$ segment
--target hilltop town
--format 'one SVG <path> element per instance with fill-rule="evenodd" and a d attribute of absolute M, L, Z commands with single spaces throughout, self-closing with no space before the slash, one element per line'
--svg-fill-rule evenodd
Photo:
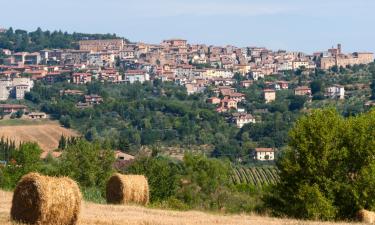
<path fill-rule="evenodd" d="M 133 190 L 129 192 L 130 202 L 166 209 L 215 211 L 222 213 L 258 213 L 268 215 L 318 220 L 355 220 L 359 210 L 374 208 L 373 191 L 375 184 L 373 175 L 374 141 L 375 71 L 374 54 L 369 52 L 347 53 L 341 44 L 323 51 L 310 54 L 257 47 L 215 46 L 203 44 L 192 44 L 183 39 L 169 39 L 157 44 L 132 42 L 115 34 L 91 34 L 36 30 L 32 32 L 0 28 L 0 136 L 0 188 L 12 191 L 25 173 L 36 172 L 50 177 L 31 174 L 32 179 L 56 179 L 55 184 L 62 190 L 74 189 L 59 184 L 60 176 L 69 177 L 74 184 L 76 199 L 81 198 L 80 192 L 86 201 L 110 204 L 109 181 L 131 182 Z M 60 204 L 52 211 L 62 213 Z M 11 221 L 2 215 L 0 221 Z"/>
<path fill-rule="evenodd" d="M 254 81 L 290 71 L 307 74 L 319 70 L 326 70 L 352 67 L 356 65 L 365 65 L 374 62 L 374 53 L 358 52 L 345 54 L 340 43 L 336 47 L 323 52 L 317 52 L 310 55 L 300 52 L 288 52 L 283 50 L 273 51 L 263 47 L 208 46 L 204 44 L 190 44 L 187 40 L 179 39 L 166 40 L 159 44 L 132 43 L 121 38 L 114 39 L 94 40 L 79 40 L 77 49 L 44 49 L 33 52 L 17 52 L 5 48 L 1 49 L 2 55 L 0 59 L 0 100 L 4 101 L 13 98 L 19 100 L 24 99 L 25 93 L 29 92 L 33 86 L 34 81 L 42 80 L 50 84 L 57 82 L 63 78 L 74 84 L 86 84 L 95 81 L 115 83 L 130 83 L 151 81 L 159 79 L 163 82 L 171 82 L 185 87 L 188 95 L 202 93 L 209 87 L 214 87 L 217 94 L 222 94 L 221 98 L 213 97 L 207 101 L 217 105 L 217 111 L 222 112 L 238 108 L 237 103 L 245 100 L 245 94 L 239 93 L 233 87 L 236 83 L 234 78 L 236 75 L 241 76 L 240 85 L 245 88 L 250 87 Z M 270 103 L 276 99 L 276 91 L 290 88 L 287 80 L 277 80 L 263 89 L 265 102 Z M 345 87 L 338 85 L 334 85 L 326 89 L 326 95 L 334 98 L 345 99 Z M 305 85 L 294 88 L 295 95 L 312 96 L 311 89 Z M 87 102 L 78 106 L 84 107 L 101 101 L 100 97 L 86 97 Z M 248 122 L 254 121 L 251 115 L 241 114 L 236 115 L 236 120 Z M 237 122 L 238 127 L 243 127 L 243 122 Z M 1 33 L 6 34 L 7 29 L 0 29 Z"/>

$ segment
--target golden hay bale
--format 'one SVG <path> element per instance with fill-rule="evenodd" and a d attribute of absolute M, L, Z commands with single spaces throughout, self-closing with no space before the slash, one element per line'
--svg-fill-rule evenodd
<path fill-rule="evenodd" d="M 361 222 L 365 223 L 374 224 L 375 222 L 375 213 L 367 210 L 361 209 L 363 210 L 360 210 L 357 214 L 358 220 Z"/>
<path fill-rule="evenodd" d="M 73 225 L 77 223 L 81 205 L 81 194 L 78 185 L 72 180 L 68 178 L 58 178 L 43 176 L 36 173 L 31 173 L 22 177 L 17 186 L 14 192 L 13 197 L 11 211 L 11 218 L 16 221 L 29 224 L 47 225 Z"/>
<path fill-rule="evenodd" d="M 121 204 L 134 203 L 143 205 L 147 205 L 149 202 L 149 189 L 148 182 L 145 176 L 141 175 L 123 175 L 116 172 L 109 180 L 107 184 L 106 193 L 107 202 L 111 204 Z"/>

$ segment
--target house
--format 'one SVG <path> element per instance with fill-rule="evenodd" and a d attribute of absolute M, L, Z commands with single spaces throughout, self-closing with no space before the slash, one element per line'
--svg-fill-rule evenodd
<path fill-rule="evenodd" d="M 115 159 L 118 160 L 127 161 L 136 159 L 135 158 L 135 157 L 131 155 L 125 153 L 121 151 L 115 151 Z"/>
<path fill-rule="evenodd" d="M 114 168 L 120 170 L 127 166 L 132 162 L 134 161 L 135 157 L 131 155 L 124 153 L 120 151 L 115 151 L 114 155 L 116 160 L 114 164 Z"/>
<path fill-rule="evenodd" d="M 245 94 L 241 93 L 234 92 L 236 93 L 230 93 L 227 95 L 225 96 L 227 96 L 231 99 L 235 100 L 236 102 L 240 102 L 245 100 Z"/>
<path fill-rule="evenodd" d="M 212 97 L 207 99 L 207 103 L 214 104 L 220 104 L 221 100 L 221 99 L 216 97 Z"/>
<path fill-rule="evenodd" d="M 345 99 L 345 88 L 342 86 L 338 85 L 334 85 L 334 86 L 329 87 L 326 89 L 326 93 L 325 95 L 330 98 L 339 99 Z"/>
<path fill-rule="evenodd" d="M 5 80 L 1 80 L 0 83 L 0 100 L 3 101 L 7 100 L 9 97 L 10 93 L 11 81 Z"/>
<path fill-rule="evenodd" d="M 81 109 L 92 108 L 93 106 L 89 103 L 78 102 L 75 106 L 76 108 Z"/>
<path fill-rule="evenodd" d="M 232 109 L 237 109 L 237 101 L 233 100 L 226 96 L 225 98 L 224 96 L 224 100 L 223 98 L 220 103 L 218 108 L 217 109 L 218 112 L 225 112 Z"/>
<path fill-rule="evenodd" d="M 202 85 L 195 83 L 187 83 L 186 82 L 185 87 L 187 91 L 187 94 L 190 95 L 197 93 L 202 93 L 205 89 L 206 88 Z"/>
<path fill-rule="evenodd" d="M 289 83 L 286 81 L 278 81 L 276 82 L 281 90 L 288 89 L 289 87 Z"/>
<path fill-rule="evenodd" d="M 16 112 L 20 110 L 24 111 L 28 108 L 24 105 L 12 104 L 0 104 L 0 111 L 1 109 L 4 113 L 9 114 L 11 114 Z"/>
<path fill-rule="evenodd" d="M 311 96 L 312 93 L 310 88 L 306 86 L 303 86 L 295 88 L 294 93 L 295 95 L 306 96 Z"/>
<path fill-rule="evenodd" d="M 72 82 L 75 84 L 83 84 L 90 83 L 92 80 L 92 75 L 89 73 L 73 73 L 72 78 Z"/>
<path fill-rule="evenodd" d="M 224 96 L 228 95 L 232 93 L 235 93 L 236 91 L 236 89 L 231 87 L 225 86 L 219 86 L 219 87 L 213 90 L 217 95 L 221 95 L 220 94 Z"/>
<path fill-rule="evenodd" d="M 265 75 L 262 70 L 254 70 L 250 72 L 250 75 L 252 79 L 256 81 L 260 79 L 261 78 L 263 79 Z"/>
<path fill-rule="evenodd" d="M 60 94 L 61 96 L 66 95 L 84 95 L 84 92 L 79 90 L 72 90 L 68 89 L 66 90 L 60 90 Z"/>
<path fill-rule="evenodd" d="M 125 73 L 125 81 L 131 84 L 138 82 L 143 83 L 150 80 L 149 74 L 146 71 L 142 70 L 127 70 Z"/>
<path fill-rule="evenodd" d="M 275 159 L 275 149 L 271 148 L 255 148 L 254 151 L 254 159 L 260 161 L 274 161 Z"/>
<path fill-rule="evenodd" d="M 103 102 L 103 98 L 101 96 L 97 95 L 85 95 L 85 103 L 89 103 L 89 105 L 95 105 L 99 104 Z"/>
<path fill-rule="evenodd" d="M 24 99 L 25 95 L 25 93 L 29 91 L 30 90 L 28 85 L 18 85 L 16 86 L 15 87 L 15 96 L 17 100 L 21 100 Z"/>
<path fill-rule="evenodd" d="M 243 80 L 245 81 L 241 81 L 240 85 L 242 86 L 240 87 L 246 88 L 250 87 L 253 83 L 253 80 Z"/>
<path fill-rule="evenodd" d="M 31 112 L 33 113 L 29 113 L 28 116 L 27 114 L 28 118 L 33 119 L 43 119 L 47 118 L 47 115 L 44 113 L 38 112 L 40 113 L 36 112 Z"/>
<path fill-rule="evenodd" d="M 99 78 L 100 80 L 105 81 L 111 82 L 115 83 L 123 81 L 122 80 L 122 76 L 118 71 L 114 70 L 102 70 L 100 73 Z"/>
<path fill-rule="evenodd" d="M 268 103 L 272 102 L 276 100 L 276 91 L 272 89 L 264 89 L 263 92 L 264 98 L 266 103 Z"/>
<path fill-rule="evenodd" d="M 232 121 L 238 128 L 242 128 L 245 125 L 251 123 L 256 123 L 256 121 L 254 117 L 250 114 L 244 113 L 234 113 L 232 116 Z"/>

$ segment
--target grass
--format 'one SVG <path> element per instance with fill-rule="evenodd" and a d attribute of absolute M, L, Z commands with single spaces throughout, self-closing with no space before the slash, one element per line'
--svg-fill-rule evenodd
<path fill-rule="evenodd" d="M 82 211 L 80 217 L 80 225 L 255 225 L 253 224 L 260 225 L 347 225 L 360 224 L 358 223 L 340 222 L 336 223 L 332 222 L 317 222 L 265 217 L 254 215 L 231 215 L 213 214 L 194 211 L 189 211 L 185 212 L 165 210 L 144 208 L 145 207 L 131 206 L 119 206 L 99 204 L 84 202 L 82 206 Z M 9 221 L 12 193 L 3 191 L 0 190 L 0 224 L 5 225 L 15 225 Z"/>
<path fill-rule="evenodd" d="M 18 126 L 33 125 L 37 125 L 54 124 L 58 124 L 56 123 L 58 122 L 47 119 L 32 120 L 28 119 L 2 119 L 4 120 L 0 120 L 0 126 Z"/>
<path fill-rule="evenodd" d="M 100 204 L 104 204 L 106 203 L 106 199 L 103 197 L 102 192 L 99 188 L 83 188 L 81 187 L 82 196 L 86 201 Z"/>

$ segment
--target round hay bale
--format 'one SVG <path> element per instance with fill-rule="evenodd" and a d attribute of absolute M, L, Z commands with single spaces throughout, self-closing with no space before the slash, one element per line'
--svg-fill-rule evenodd
<path fill-rule="evenodd" d="M 374 212 L 363 209 L 359 211 L 358 210 L 357 216 L 359 221 L 364 223 L 373 224 L 375 223 L 375 214 Z"/>
<path fill-rule="evenodd" d="M 77 222 L 81 205 L 81 194 L 78 186 L 75 181 L 74 181 L 69 178 L 59 178 L 43 176 L 36 173 L 31 173 L 22 177 L 17 186 L 14 192 L 13 197 L 11 211 L 11 218 L 15 221 L 30 224 L 47 225 L 75 225 Z"/>
<path fill-rule="evenodd" d="M 149 187 L 148 182 L 145 176 L 141 175 L 124 175 L 117 173 L 112 176 L 107 183 L 106 194 L 107 203 L 112 204 L 123 204 L 134 203 L 142 205 L 147 205 L 149 202 Z"/>

